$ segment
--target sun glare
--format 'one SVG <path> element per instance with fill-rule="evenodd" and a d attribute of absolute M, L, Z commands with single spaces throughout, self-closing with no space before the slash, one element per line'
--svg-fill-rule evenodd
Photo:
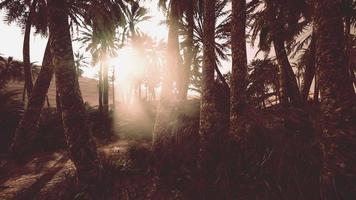
<path fill-rule="evenodd" d="M 143 60 L 134 49 L 130 48 L 126 48 L 121 50 L 120 50 L 117 56 L 109 60 L 109 66 L 111 70 L 115 70 L 115 83 L 116 88 L 115 90 L 123 101 L 130 102 L 130 98 L 133 92 L 139 81 L 143 79 L 144 73 L 145 62 Z"/>

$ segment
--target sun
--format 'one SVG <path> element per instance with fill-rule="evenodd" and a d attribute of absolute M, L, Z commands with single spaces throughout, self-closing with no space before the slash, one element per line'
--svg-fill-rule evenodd
<path fill-rule="evenodd" d="M 110 71 L 115 73 L 115 90 L 121 97 L 125 99 L 125 96 L 129 96 L 132 95 L 134 88 L 138 85 L 140 81 L 144 79 L 144 75 L 145 63 L 141 56 L 139 56 L 138 52 L 132 48 L 126 47 L 128 48 L 121 49 L 118 53 L 116 57 L 111 58 L 108 62 Z"/>
<path fill-rule="evenodd" d="M 115 69 L 116 82 L 118 83 L 125 84 L 132 84 L 129 82 L 133 82 L 139 79 L 142 79 L 144 75 L 144 67 L 145 63 L 135 50 L 131 48 L 126 48 L 121 50 L 120 50 L 117 56 L 113 58 L 110 59 L 108 63 L 110 68 Z"/>

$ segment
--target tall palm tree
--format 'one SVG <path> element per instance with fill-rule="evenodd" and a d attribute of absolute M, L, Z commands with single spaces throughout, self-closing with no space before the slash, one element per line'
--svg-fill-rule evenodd
<path fill-rule="evenodd" d="M 139 1 L 131 1 L 130 0 L 129 5 L 131 5 L 124 8 L 124 12 L 126 17 L 126 27 L 124 27 L 124 31 L 123 36 L 125 39 L 127 36 L 132 39 L 131 40 L 134 46 L 139 44 L 135 41 L 139 38 L 138 37 L 142 36 L 141 30 L 139 29 L 138 25 L 143 22 L 148 20 L 152 17 L 148 15 L 148 9 L 147 9 L 139 4 Z"/>
<path fill-rule="evenodd" d="M 354 187 L 353 183 L 355 179 L 356 169 L 355 162 L 356 158 L 353 150 L 356 143 L 355 121 L 356 117 L 355 93 L 348 72 L 344 49 L 345 45 L 345 41 L 344 28 L 342 18 L 341 1 L 335 1 L 321 0 L 315 2 L 315 19 L 317 39 L 316 46 L 316 64 L 319 71 L 319 78 L 321 102 L 320 109 L 321 109 L 322 143 L 321 148 L 323 152 L 323 166 L 321 176 L 321 199 L 325 200 L 334 199 L 353 199 L 352 194 Z"/>
<path fill-rule="evenodd" d="M 86 61 L 87 57 L 83 56 L 85 55 L 79 52 L 78 52 L 74 54 L 75 59 L 75 63 L 77 75 L 79 77 L 81 77 L 83 74 L 84 73 L 83 68 L 85 68 L 89 66 L 89 63 Z"/>
<path fill-rule="evenodd" d="M 218 78 L 224 85 L 228 90 L 229 86 L 225 79 L 220 71 L 219 66 L 221 66 L 221 62 L 229 60 L 230 50 L 230 30 L 231 14 L 230 16 L 231 11 L 226 9 L 228 1 L 227 0 L 223 0 L 216 3 L 215 15 L 217 20 L 215 27 L 215 38 L 214 45 L 216 56 L 215 66 L 215 70 Z M 203 38 L 203 9 L 200 1 L 197 1 L 197 4 L 195 14 L 195 20 L 193 26 L 193 46 L 191 47 L 186 44 L 190 36 L 188 35 L 190 24 L 183 22 L 183 32 L 181 33 L 185 39 L 182 46 L 188 48 L 192 50 L 192 68 L 196 67 L 200 68 L 199 64 L 203 60 L 202 56 Z M 186 54 L 186 50 L 182 49 L 184 53 Z M 184 60 L 186 64 L 186 55 Z"/>
<path fill-rule="evenodd" d="M 194 17 L 196 10 L 196 8 L 197 0 L 186 0 L 185 3 L 184 11 L 186 23 L 186 27 L 185 31 L 186 37 L 184 41 L 183 40 L 184 56 L 184 61 L 183 65 L 181 83 L 178 89 L 179 89 L 179 99 L 182 100 L 186 100 L 187 98 L 190 80 L 190 75 L 191 67 L 193 63 L 194 39 Z"/>
<path fill-rule="evenodd" d="M 30 39 L 31 29 L 33 17 L 35 10 L 37 2 L 37 0 L 33 0 L 31 4 L 31 0 L 29 3 L 29 13 L 25 23 L 26 23 L 25 28 L 24 36 L 23 49 L 23 56 L 25 80 L 25 85 L 27 92 L 28 97 L 30 98 L 31 96 L 33 86 L 31 70 L 30 53 Z"/>
<path fill-rule="evenodd" d="M 200 186 L 204 196 L 211 187 L 212 181 L 211 177 L 215 169 L 215 165 L 217 157 L 217 138 L 215 121 L 216 123 L 216 108 L 214 96 L 214 77 L 215 55 L 214 47 L 215 33 L 215 10 L 216 0 L 204 0 L 204 18 L 203 29 L 204 33 L 203 38 L 203 60 L 202 83 L 201 109 L 200 112 L 200 126 L 199 130 L 200 140 L 198 167 L 200 174 L 201 186 Z M 208 198 L 205 195 L 203 199 Z"/>
<path fill-rule="evenodd" d="M 127 6 L 125 10 L 124 8 L 127 23 L 123 33 L 124 41 L 126 37 L 126 36 L 130 38 L 131 43 L 133 47 L 138 54 L 139 57 L 145 57 L 144 52 L 145 48 L 146 48 L 142 42 L 142 39 L 146 36 L 144 36 L 139 28 L 139 24 L 150 19 L 152 17 L 148 15 L 148 9 L 147 9 L 143 7 L 139 4 L 139 1 L 131 1 L 129 6 Z M 141 91 L 142 81 L 143 80 L 139 79 L 134 81 L 137 83 L 134 86 L 134 90 L 138 93 L 137 97 L 140 101 L 142 96 Z"/>
<path fill-rule="evenodd" d="M 105 133 L 107 128 L 108 124 L 106 124 L 108 120 L 109 104 L 108 92 L 109 84 L 109 80 L 108 59 L 113 56 L 115 56 L 118 48 L 116 36 L 116 29 L 118 25 L 122 25 L 125 23 L 123 15 L 123 8 L 124 4 L 120 3 L 116 4 L 109 1 L 102 1 L 98 0 L 93 2 L 89 5 L 88 11 L 88 15 L 86 21 L 90 25 L 86 27 L 86 31 L 82 32 L 83 37 L 78 40 L 87 44 L 86 50 L 91 52 L 92 58 L 92 63 L 100 63 L 99 82 L 99 108 L 103 115 Z"/>
<path fill-rule="evenodd" d="M 301 93 L 302 99 L 303 101 L 307 101 L 308 99 L 310 88 L 312 84 L 313 79 L 315 76 L 316 71 L 315 62 L 315 54 L 316 36 L 314 32 L 313 34 L 310 43 L 308 47 L 303 53 L 300 58 L 300 62 L 299 63 L 304 66 L 305 69 L 301 87 Z"/>
<path fill-rule="evenodd" d="M 85 121 L 86 117 L 85 109 L 79 86 L 78 80 L 76 75 L 74 59 L 69 25 L 68 20 L 69 11 L 65 0 L 51 0 L 49 3 L 49 9 L 50 19 L 49 28 L 53 41 L 51 47 L 51 53 L 53 53 L 53 63 L 59 91 L 63 125 L 67 141 L 68 150 L 70 157 L 73 161 L 77 171 L 77 176 L 80 183 L 85 183 L 90 185 L 95 183 L 99 176 L 99 162 L 95 143 L 90 134 L 89 129 Z"/>
<path fill-rule="evenodd" d="M 248 9 L 250 14 L 249 23 L 252 29 L 252 42 L 255 42 L 258 34 L 260 40 L 259 43 L 260 50 L 267 52 L 269 52 L 271 48 L 271 44 L 273 44 L 277 61 L 280 66 L 281 76 L 282 102 L 287 103 L 289 98 L 292 104 L 298 106 L 302 104 L 301 97 L 293 70 L 288 58 L 288 56 L 284 42 L 293 40 L 295 35 L 299 33 L 308 22 L 305 19 L 302 23 L 297 23 L 302 19 L 301 16 L 305 15 L 305 7 L 307 7 L 305 1 L 295 1 L 289 0 L 285 1 L 279 0 L 254 0 L 249 3 Z"/>
<path fill-rule="evenodd" d="M 156 120 L 154 127 L 153 134 L 153 146 L 156 150 L 163 144 L 167 135 L 169 120 L 170 122 L 170 115 L 172 107 L 173 87 L 172 89 L 173 83 L 172 79 L 175 79 L 176 77 L 169 76 L 167 75 L 172 74 L 171 71 L 177 71 L 177 67 L 179 66 L 179 49 L 178 26 L 178 21 L 181 15 L 181 11 L 179 5 L 179 1 L 173 0 L 169 2 L 168 16 L 169 28 L 167 46 L 167 52 L 166 54 L 167 58 L 167 62 L 165 66 L 162 71 L 162 87 L 160 101 L 157 109 Z M 165 6 L 165 1 L 159 1 L 160 5 Z"/>
<path fill-rule="evenodd" d="M 49 37 L 47 44 L 42 64 L 42 67 L 33 89 L 33 94 L 30 98 L 25 111 L 24 115 L 19 124 L 16 130 L 12 145 L 11 144 L 10 151 L 13 153 L 20 155 L 25 153 L 30 144 L 32 144 L 37 132 L 39 124 L 39 119 L 41 111 L 45 102 L 45 98 L 54 72 L 54 68 L 52 64 L 52 57 L 50 49 L 51 47 L 51 40 Z"/>
<path fill-rule="evenodd" d="M 247 77 L 247 64 L 246 41 L 246 35 L 245 31 L 246 23 L 246 0 L 236 0 L 232 2 L 232 10 L 231 33 L 232 64 L 231 84 L 230 101 L 230 135 L 236 138 L 241 139 L 245 132 L 243 122 L 243 113 L 246 106 L 246 99 Z"/>
<path fill-rule="evenodd" d="M 34 26 L 36 27 L 36 32 L 43 32 L 42 28 L 44 19 L 39 19 L 38 15 L 43 14 L 43 7 L 44 1 L 42 0 L 24 1 L 26 0 L 17 0 L 13 1 L 5 0 L 0 3 L 0 9 L 4 9 L 7 11 L 5 20 L 7 23 L 11 23 L 15 22 L 19 24 L 24 27 L 23 51 L 23 59 L 24 77 L 25 83 L 24 87 L 26 90 L 28 98 L 30 97 L 32 90 L 33 86 L 32 73 L 31 67 L 32 67 L 30 59 L 30 43 L 31 27 Z"/>

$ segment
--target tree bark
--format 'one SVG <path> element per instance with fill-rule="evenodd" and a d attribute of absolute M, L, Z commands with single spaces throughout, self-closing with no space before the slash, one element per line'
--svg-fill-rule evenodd
<path fill-rule="evenodd" d="M 177 19 L 178 15 L 177 10 L 177 1 L 173 1 L 171 9 L 170 18 L 169 30 L 168 34 L 167 49 L 166 56 L 167 54 L 167 63 L 166 67 L 162 71 L 163 77 L 161 95 L 157 111 L 155 123 L 153 133 L 153 139 L 152 143 L 153 145 L 153 149 L 158 150 L 162 147 L 167 139 L 168 135 L 170 118 L 173 106 L 172 102 L 173 92 L 172 94 L 173 84 L 172 79 L 175 79 L 177 77 L 172 76 L 172 71 L 177 71 L 178 67 L 178 49 L 179 51 L 178 42 L 178 24 Z"/>
<path fill-rule="evenodd" d="M 99 76 L 98 90 L 99 96 L 98 103 L 99 101 L 99 110 L 101 114 L 103 111 L 103 94 L 102 90 L 103 86 L 103 67 L 104 66 L 100 65 Z"/>
<path fill-rule="evenodd" d="M 350 35 L 351 37 L 351 18 L 352 17 L 348 16 L 346 17 L 345 18 L 345 33 L 346 47 L 345 49 L 347 57 L 346 58 L 350 76 L 353 83 L 354 87 L 356 87 L 356 75 L 355 77 L 356 68 L 354 64 L 352 62 L 352 57 L 351 59 L 353 49 L 352 48 L 352 41 Z"/>
<path fill-rule="evenodd" d="M 231 85 L 230 100 L 230 128 L 229 133 L 232 137 L 237 139 L 237 141 L 241 141 L 245 134 L 244 121 L 243 113 L 246 106 L 246 98 L 247 76 L 247 64 L 246 41 L 246 36 L 245 32 L 246 22 L 246 0 L 236 0 L 232 2 L 232 12 L 231 35 L 232 63 Z"/>
<path fill-rule="evenodd" d="M 32 22 L 33 16 L 35 11 L 36 3 L 37 5 L 37 0 L 34 0 L 30 6 L 30 9 L 28 17 L 26 21 L 25 31 L 24 35 L 23 48 L 23 59 L 24 69 L 25 83 L 25 87 L 27 92 L 28 100 L 31 96 L 32 90 L 33 87 L 32 76 L 31 64 L 30 59 L 30 38 Z"/>
<path fill-rule="evenodd" d="M 316 69 L 315 68 L 315 49 L 316 37 L 314 33 L 313 33 L 311 41 L 308 52 L 308 59 L 305 67 L 305 71 L 302 84 L 302 89 L 301 93 L 303 101 L 306 102 L 307 102 L 311 85 L 315 74 Z"/>
<path fill-rule="evenodd" d="M 298 86 L 294 72 L 290 63 L 284 46 L 283 29 L 284 29 L 276 17 L 277 12 L 275 6 L 271 0 L 266 0 L 268 12 L 268 18 L 270 26 L 273 44 L 278 64 L 280 65 L 281 79 L 282 98 L 282 102 L 286 103 L 287 101 L 286 96 L 290 98 L 292 105 L 297 106 L 302 106 L 302 101 Z"/>
<path fill-rule="evenodd" d="M 95 184 L 99 177 L 99 161 L 96 149 L 96 145 L 90 134 L 90 132 L 86 122 L 86 112 L 80 90 L 77 76 L 76 75 L 74 59 L 69 25 L 68 20 L 68 10 L 65 0 L 49 0 L 50 10 L 50 17 L 49 28 L 53 41 L 51 47 L 51 52 L 53 56 L 53 64 L 55 68 L 55 74 L 57 79 L 59 94 L 60 92 L 60 101 L 62 112 L 62 119 L 69 155 L 72 160 L 73 161 L 77 171 L 77 177 L 81 186 L 86 186 L 90 188 L 91 185 Z"/>
<path fill-rule="evenodd" d="M 217 76 L 218 78 L 225 88 L 226 89 L 230 90 L 230 88 L 227 82 L 226 81 L 225 77 L 223 75 L 218 67 L 219 66 L 215 63 L 214 67 L 217 74 Z"/>
<path fill-rule="evenodd" d="M 115 87 L 115 66 L 113 67 L 112 78 L 112 99 L 113 103 L 112 101 L 113 105 L 113 109 L 114 108 L 116 107 L 116 103 L 115 96 L 116 95 L 115 92 L 116 94 Z"/>
<path fill-rule="evenodd" d="M 279 64 L 281 67 L 281 72 L 282 80 L 284 83 L 283 87 L 286 87 L 281 89 L 285 91 L 285 95 L 286 95 L 290 98 L 291 104 L 295 106 L 299 106 L 302 105 L 301 97 L 299 91 L 298 86 L 295 75 L 289 62 L 287 54 L 284 46 L 284 42 L 285 41 L 281 40 L 280 36 L 274 36 L 273 41 L 274 46 L 277 60 Z"/>
<path fill-rule="evenodd" d="M 109 99 L 108 94 L 109 90 L 108 89 L 109 85 L 108 72 L 108 67 L 106 59 L 107 59 L 106 52 L 104 52 L 104 55 L 101 62 L 103 70 L 103 111 L 104 115 L 107 115 L 109 111 Z"/>
<path fill-rule="evenodd" d="M 182 84 L 181 89 L 179 94 L 180 98 L 180 100 L 185 100 L 187 99 L 188 91 L 190 80 L 190 72 L 193 59 L 193 52 L 194 46 L 193 42 L 194 30 L 194 5 L 192 2 L 188 7 L 186 11 L 187 22 L 188 26 L 187 34 L 186 49 L 185 54 L 186 52 L 184 67 L 182 76 Z"/>
<path fill-rule="evenodd" d="M 214 91 L 215 85 L 214 73 L 215 53 L 214 49 L 215 33 L 215 10 L 216 0 L 204 0 L 204 16 L 203 29 L 204 33 L 203 42 L 203 54 L 202 89 L 201 101 L 200 118 L 200 126 L 199 130 L 200 140 L 198 163 L 199 177 L 200 181 L 201 199 L 207 199 L 209 195 L 213 193 L 214 187 L 213 179 L 218 156 L 217 153 L 218 152 L 216 128 L 216 107 Z"/>
<path fill-rule="evenodd" d="M 41 111 L 44 105 L 47 92 L 51 81 L 53 76 L 54 70 L 52 63 L 52 56 L 50 50 L 51 40 L 49 37 L 47 44 L 42 64 L 42 67 L 33 89 L 33 94 L 28 101 L 27 108 L 22 119 L 19 124 L 15 132 L 14 140 L 10 150 L 14 153 L 20 155 L 26 152 L 28 148 L 33 142 L 37 134 L 40 118 Z"/>
<path fill-rule="evenodd" d="M 356 138 L 355 126 L 356 122 L 355 94 L 353 88 L 348 72 L 345 56 L 345 41 L 342 18 L 341 1 L 320 0 L 315 2 L 315 15 L 316 33 L 318 37 L 316 45 L 316 62 L 319 73 L 319 82 L 321 101 L 320 109 L 321 111 L 321 148 L 323 152 L 323 166 L 321 176 L 321 200 L 342 199 L 351 199 L 355 198 L 356 163 L 355 165 L 356 156 L 355 152 Z"/>

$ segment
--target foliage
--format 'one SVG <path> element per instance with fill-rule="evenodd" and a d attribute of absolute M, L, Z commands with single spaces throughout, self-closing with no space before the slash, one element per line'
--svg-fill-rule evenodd
<path fill-rule="evenodd" d="M 7 58 L 0 57 L 0 89 L 1 89 L 5 88 L 7 83 L 12 80 L 21 81 L 24 79 L 23 72 L 23 64 L 15 60 L 11 57 Z"/>
<path fill-rule="evenodd" d="M 19 95 L 20 91 L 9 91 L 1 90 L 0 88 L 0 128 L 1 126 L 0 135 L 0 152 L 3 152 L 7 150 L 9 146 L 12 141 L 12 137 L 15 129 L 24 112 L 23 103 L 17 100 L 15 100 L 17 95 Z"/>
<path fill-rule="evenodd" d="M 248 81 L 247 94 L 251 105 L 259 105 L 261 101 L 264 101 L 274 95 L 277 95 L 278 91 L 279 80 L 278 75 L 278 65 L 271 60 L 267 59 L 263 60 L 255 59 L 249 64 L 248 69 Z"/>

